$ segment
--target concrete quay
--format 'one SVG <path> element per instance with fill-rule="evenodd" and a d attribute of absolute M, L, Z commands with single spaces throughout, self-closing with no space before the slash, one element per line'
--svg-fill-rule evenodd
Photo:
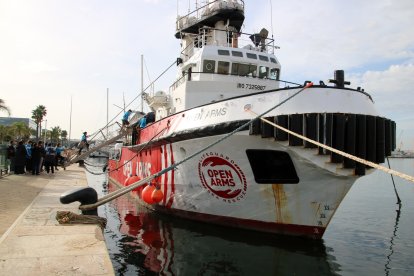
<path fill-rule="evenodd" d="M 0 275 L 114 275 L 114 270 L 107 249 L 102 231 L 98 225 L 60 225 L 55 219 L 57 211 L 70 211 L 78 213 L 79 202 L 65 205 L 61 204 L 59 200 L 60 195 L 69 190 L 87 186 L 86 176 L 84 170 L 76 165 L 72 165 L 65 170 L 61 170 L 49 175 L 43 172 L 40 176 L 28 175 L 11 175 L 0 177 Z"/>

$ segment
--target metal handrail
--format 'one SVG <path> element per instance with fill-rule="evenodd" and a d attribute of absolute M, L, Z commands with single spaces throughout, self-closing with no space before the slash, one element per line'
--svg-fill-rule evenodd
<path fill-rule="evenodd" d="M 194 17 L 198 20 L 202 18 L 202 16 L 200 16 L 199 17 L 198 12 L 206 7 L 222 0 L 216 0 L 212 2 L 210 2 L 208 3 L 198 8 L 197 8 L 191 12 L 185 15 L 178 18 L 176 22 L 178 27 L 178 22 L 184 18 L 186 18 L 188 19 L 192 14 L 197 13 L 197 16 Z M 242 6 L 242 10 L 244 10 L 245 4 L 244 5 L 244 0 L 235 0 L 233 1 Z M 177 31 L 179 30 L 177 27 Z"/>

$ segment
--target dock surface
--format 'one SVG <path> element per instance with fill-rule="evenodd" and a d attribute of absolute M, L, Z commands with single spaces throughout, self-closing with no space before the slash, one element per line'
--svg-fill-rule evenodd
<path fill-rule="evenodd" d="M 84 170 L 76 165 L 72 165 L 65 170 L 61 170 L 49 175 L 45 173 L 35 176 L 30 174 L 22 175 L 11 175 L 0 178 L 0 275 L 114 275 L 113 267 L 110 259 L 101 228 L 96 225 L 60 225 L 55 218 L 57 211 L 70 211 L 78 213 L 79 202 L 65 205 L 60 203 L 59 198 L 62 193 L 81 187 L 87 187 L 86 176 Z"/>

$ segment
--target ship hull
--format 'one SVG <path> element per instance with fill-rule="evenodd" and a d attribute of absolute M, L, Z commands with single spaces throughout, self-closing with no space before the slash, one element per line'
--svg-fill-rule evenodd
<path fill-rule="evenodd" d="M 263 139 L 249 135 L 245 132 L 241 132 L 196 157 L 194 161 L 186 163 L 163 175 L 153 183 L 159 186 L 164 196 L 161 202 L 151 206 L 154 210 L 200 221 L 267 232 L 320 238 L 338 206 L 357 178 L 353 176 L 339 176 L 318 167 L 285 146 L 276 144 L 272 139 Z M 120 161 L 111 160 L 109 170 L 114 169 L 124 164 L 123 168 L 110 174 L 111 181 L 122 186 L 128 175 L 137 175 L 143 178 L 168 167 L 178 160 L 185 158 L 187 152 L 192 152 L 213 142 L 221 137 L 213 136 L 163 145 L 144 150 L 139 153 L 127 148 L 123 148 Z M 245 151 L 256 148 L 287 152 L 290 156 L 300 182 L 291 184 L 275 183 L 260 184 L 256 182 L 250 163 Z M 132 192 L 139 201 L 141 188 Z"/>
<path fill-rule="evenodd" d="M 321 238 L 332 217 L 343 199 L 358 177 L 354 174 L 354 169 L 345 169 L 342 163 L 332 163 L 332 155 L 321 155 L 319 149 L 313 147 L 307 148 L 303 144 L 292 146 L 291 140 L 283 141 L 264 135 L 252 135 L 252 129 L 239 129 L 232 136 L 227 135 L 251 119 L 253 115 L 245 113 L 245 106 L 248 105 L 260 113 L 298 91 L 298 89 L 289 89 L 275 93 L 258 93 L 196 108 L 179 113 L 156 122 L 141 131 L 135 146 L 124 146 L 118 154 L 118 159 L 109 160 L 109 178 L 114 183 L 124 187 L 128 176 L 137 175 L 142 179 L 166 168 L 221 139 L 222 141 L 159 177 L 152 184 L 162 190 L 163 197 L 160 203 L 150 205 L 141 200 L 141 193 L 143 186 L 132 192 L 138 201 L 157 211 L 205 222 L 281 234 Z M 308 95 L 302 95 L 288 102 L 291 108 L 321 115 L 322 109 L 347 114 L 354 112 L 357 107 L 371 117 L 376 115 L 372 102 L 366 94 L 333 88 L 325 89 L 309 89 Z M 290 113 L 285 105 L 282 110 L 273 110 L 266 115 L 276 116 Z M 326 106 L 326 97 L 333 99 L 336 92 L 339 99 Z M 344 96 L 351 105 L 342 105 Z"/>

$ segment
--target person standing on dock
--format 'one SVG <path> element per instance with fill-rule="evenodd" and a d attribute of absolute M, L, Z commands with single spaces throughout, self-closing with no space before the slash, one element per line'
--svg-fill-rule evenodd
<path fill-rule="evenodd" d="M 131 115 L 132 111 L 130 108 L 129 110 L 124 113 L 122 120 L 122 126 L 128 126 L 129 124 L 129 116 Z"/>
<path fill-rule="evenodd" d="M 38 144 L 34 143 L 33 142 L 32 151 L 32 175 L 39 175 L 40 173 L 40 165 L 42 160 L 42 156 L 45 154 L 45 150 L 43 146 L 43 142 L 39 140 Z"/>
<path fill-rule="evenodd" d="M 55 170 L 59 170 L 58 167 L 59 164 L 63 164 L 64 156 L 63 158 L 62 153 L 64 149 L 61 145 L 62 144 L 58 143 L 55 149 L 56 155 L 55 166 Z"/>
<path fill-rule="evenodd" d="M 56 153 L 54 147 L 53 148 L 50 142 L 46 148 L 46 153 L 45 160 L 44 164 L 47 173 L 48 175 L 50 170 L 53 175 L 54 171 L 55 164 L 56 158 Z"/>
<path fill-rule="evenodd" d="M 15 155 L 16 149 L 15 151 L 14 141 L 12 140 L 11 139 L 9 147 L 7 149 L 7 157 L 8 163 L 10 167 L 9 168 L 9 173 L 14 173 L 15 167 Z"/>
<path fill-rule="evenodd" d="M 15 174 L 23 174 L 25 173 L 26 157 L 27 152 L 25 147 L 23 143 L 23 141 L 19 141 L 18 144 L 17 148 L 16 146 L 15 159 Z"/>
<path fill-rule="evenodd" d="M 25 145 L 26 151 L 26 172 L 31 172 L 32 168 L 32 159 L 31 155 L 32 143 L 33 145 L 32 141 L 28 141 Z"/>

